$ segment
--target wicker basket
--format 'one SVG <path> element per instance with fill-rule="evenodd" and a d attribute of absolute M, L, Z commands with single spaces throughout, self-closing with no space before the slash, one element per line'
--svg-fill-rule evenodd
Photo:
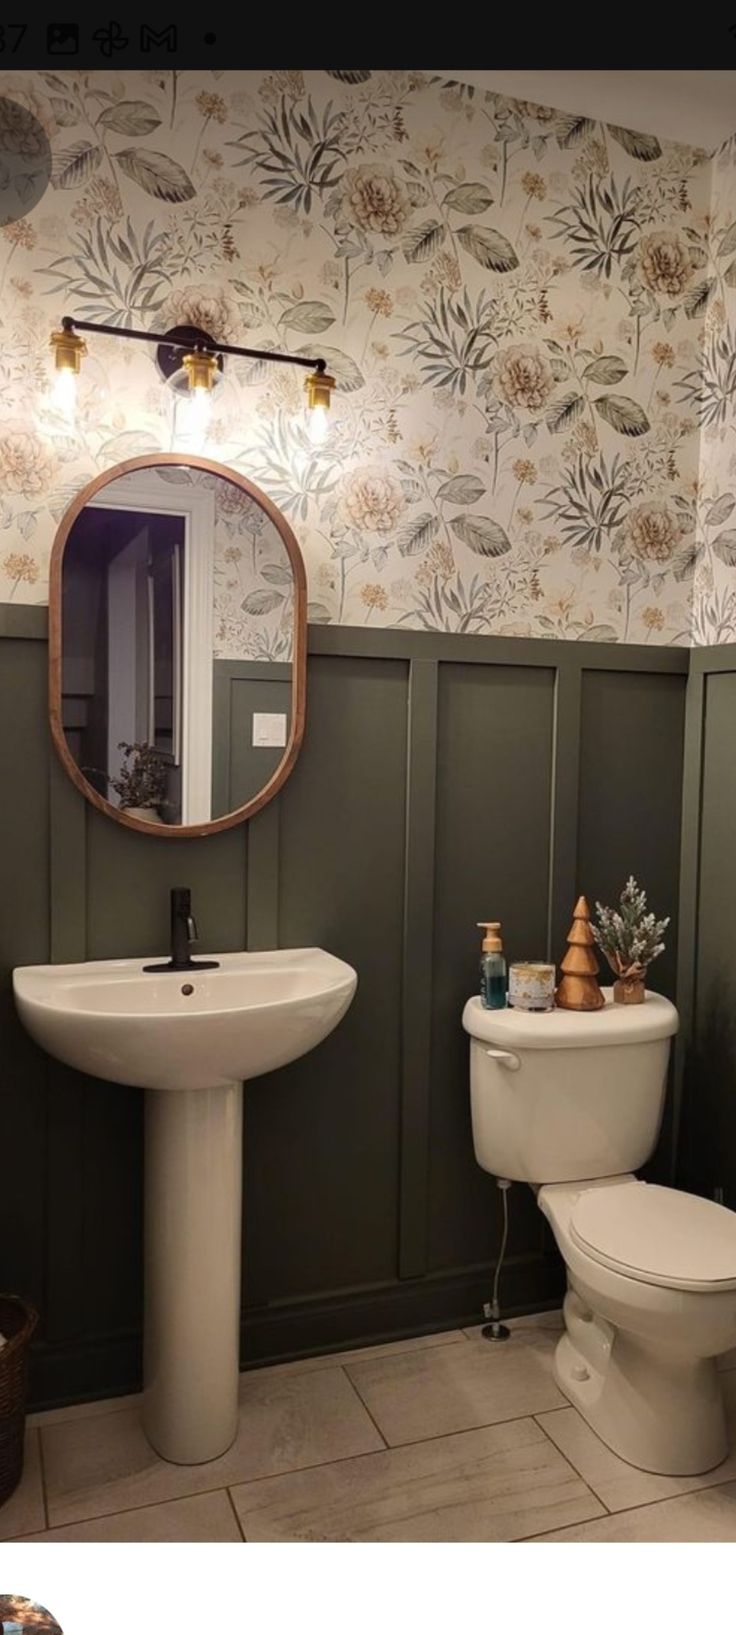
<path fill-rule="evenodd" d="M 19 1483 L 23 1468 L 23 1458 L 26 1386 L 29 1344 L 38 1320 L 37 1312 L 26 1302 L 14 1296 L 0 1295 L 0 1332 L 7 1342 L 0 1350 L 0 1506 L 8 1499 Z"/>

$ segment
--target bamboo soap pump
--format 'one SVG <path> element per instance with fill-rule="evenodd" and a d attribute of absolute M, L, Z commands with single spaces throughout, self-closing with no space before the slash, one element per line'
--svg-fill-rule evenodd
<path fill-rule="evenodd" d="M 561 962 L 562 977 L 556 991 L 555 1001 L 558 1007 L 579 1011 L 592 1011 L 604 1006 L 605 1000 L 597 980 L 599 965 L 594 952 L 595 942 L 590 926 L 590 914 L 586 898 L 581 895 L 575 906 L 572 926 L 567 938 L 568 950 Z"/>

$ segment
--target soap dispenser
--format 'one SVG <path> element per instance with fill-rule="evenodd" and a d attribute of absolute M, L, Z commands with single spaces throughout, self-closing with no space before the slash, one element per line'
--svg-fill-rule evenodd
<path fill-rule="evenodd" d="M 494 1009 L 506 1008 L 507 1000 L 507 969 L 500 932 L 501 928 L 500 922 L 478 922 L 479 927 L 485 930 L 480 965 L 480 996 L 483 1008 Z"/>

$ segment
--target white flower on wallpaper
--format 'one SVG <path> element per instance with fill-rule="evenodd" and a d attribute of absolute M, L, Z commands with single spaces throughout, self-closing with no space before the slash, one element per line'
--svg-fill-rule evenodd
<path fill-rule="evenodd" d="M 718 403 L 729 421 L 732 386 L 722 351 L 733 247 L 709 228 L 710 166 L 704 154 L 673 143 L 407 71 L 280 72 L 39 74 L 12 77 L 53 138 L 53 184 L 32 215 L 0 231 L 3 419 L 0 429 L 0 596 L 42 601 L 54 528 L 73 493 L 99 470 L 131 455 L 172 446 L 171 400 L 144 348 L 91 336 L 74 435 L 56 419 L 46 396 L 47 334 L 63 313 L 154 330 L 194 322 L 223 340 L 323 356 L 339 384 L 328 440 L 316 450 L 306 435 L 300 370 L 230 361 L 217 402 L 208 453 L 250 476 L 285 511 L 306 556 L 312 620 L 463 632 L 621 641 L 688 642 L 696 571 L 701 599 L 708 594 L 696 552 L 700 459 Z M 235 618 L 238 577 L 253 543 L 233 525 L 226 568 Z"/>

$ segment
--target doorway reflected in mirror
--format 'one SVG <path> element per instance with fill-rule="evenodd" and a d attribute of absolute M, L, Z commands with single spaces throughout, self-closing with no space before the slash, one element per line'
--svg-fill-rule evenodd
<path fill-rule="evenodd" d="M 56 572 L 52 577 L 52 650 L 52 726 L 65 763 L 90 799 L 122 819 L 162 829 L 197 832 L 259 803 L 302 734 L 303 700 L 294 704 L 303 669 L 304 570 L 291 530 L 270 502 L 245 480 L 207 462 L 164 457 L 131 462 L 90 487 L 65 520 L 55 550 Z"/>

